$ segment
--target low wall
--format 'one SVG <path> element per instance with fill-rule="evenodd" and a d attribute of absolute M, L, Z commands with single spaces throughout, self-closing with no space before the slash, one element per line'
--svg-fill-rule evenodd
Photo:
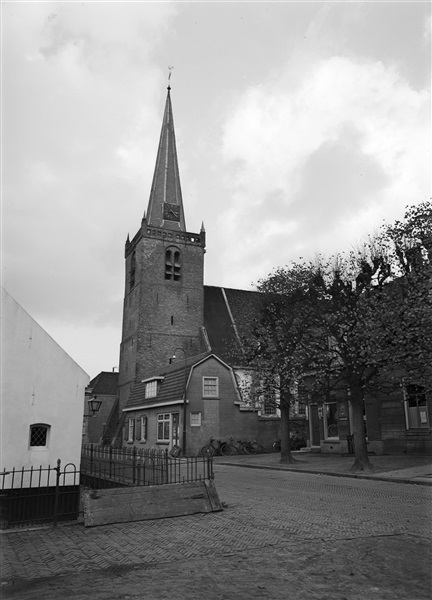
<path fill-rule="evenodd" d="M 84 513 L 84 523 L 86 527 L 93 526 L 154 519 L 187 515 L 198 513 L 205 513 L 223 510 L 213 480 L 205 480 L 200 482 L 171 484 L 156 486 L 119 488 L 100 490 L 85 490 L 83 495 Z"/>

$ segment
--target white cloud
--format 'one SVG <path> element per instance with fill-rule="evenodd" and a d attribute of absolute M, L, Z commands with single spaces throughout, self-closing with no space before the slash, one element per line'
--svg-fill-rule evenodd
<path fill-rule="evenodd" d="M 255 272 L 261 265 L 267 268 L 269 253 L 275 267 L 298 257 L 292 251 L 303 245 L 312 255 L 315 251 L 342 250 L 355 238 L 371 231 L 370 216 L 395 218 L 406 205 L 424 201 L 428 196 L 428 177 L 430 162 L 430 145 L 428 121 L 429 92 L 413 90 L 393 67 L 388 67 L 377 61 L 357 61 L 339 56 L 313 62 L 295 87 L 290 88 L 287 74 L 281 79 L 269 81 L 248 90 L 238 99 L 230 117 L 225 124 L 222 151 L 228 171 L 227 180 L 235 197 L 236 215 L 244 215 L 241 239 L 237 242 L 233 270 L 256 254 Z M 239 232 L 239 223 L 229 208 L 219 219 L 232 235 Z M 248 230 L 253 212 L 260 215 L 259 230 Z M 268 231 L 273 231 L 275 222 L 279 223 L 272 242 Z M 302 227 L 293 227 L 294 218 Z M 232 266 L 232 247 L 229 260 Z"/>

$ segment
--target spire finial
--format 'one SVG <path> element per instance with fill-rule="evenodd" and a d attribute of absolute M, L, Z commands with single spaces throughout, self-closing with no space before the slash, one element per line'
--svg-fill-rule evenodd
<path fill-rule="evenodd" d="M 171 73 L 174 67 L 172 66 L 168 66 L 169 73 L 168 78 L 168 92 L 171 89 L 170 84 L 171 74 L 173 73 Z"/>

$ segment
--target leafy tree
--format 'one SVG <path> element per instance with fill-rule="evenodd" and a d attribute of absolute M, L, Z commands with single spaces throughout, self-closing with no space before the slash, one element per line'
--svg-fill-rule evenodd
<path fill-rule="evenodd" d="M 256 324 L 251 335 L 243 340 L 247 360 L 253 374 L 248 393 L 251 403 L 271 403 L 280 409 L 281 417 L 281 462 L 286 463 L 296 462 L 291 453 L 290 440 L 290 408 L 298 397 L 296 392 L 299 375 L 305 365 L 311 344 L 311 333 L 315 319 L 316 304 L 310 301 L 310 283 L 315 275 L 312 265 L 294 265 L 290 270 L 279 269 L 267 278 L 259 283 L 259 290 L 265 294 L 260 320 Z"/>
<path fill-rule="evenodd" d="M 293 399 L 292 390 L 300 375 L 313 372 L 312 392 L 323 398 L 335 397 L 340 390 L 350 395 L 355 451 L 354 471 L 373 468 L 368 457 L 363 414 L 365 395 L 385 386 L 389 391 L 398 386 L 403 375 L 417 384 L 426 385 L 430 390 L 431 380 L 432 300 L 431 296 L 432 212 L 430 202 L 407 210 L 404 220 L 386 227 L 379 238 L 372 239 L 360 250 L 327 262 L 321 260 L 314 264 L 305 262 L 278 269 L 259 284 L 259 289 L 268 294 L 261 320 L 247 344 L 249 359 L 261 383 L 268 391 L 277 390 L 281 409 L 282 462 L 293 461 L 289 446 L 289 408 Z"/>

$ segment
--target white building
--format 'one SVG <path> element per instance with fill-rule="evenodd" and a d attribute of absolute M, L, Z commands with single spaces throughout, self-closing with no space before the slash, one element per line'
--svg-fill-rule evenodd
<path fill-rule="evenodd" d="M 59 458 L 63 466 L 71 462 L 79 469 L 80 459 L 85 389 L 90 378 L 47 333 L 6 291 L 2 288 L 1 333 L 2 345 L 1 365 L 2 369 L 1 392 L 1 453 L 0 462 L 1 470 L 5 469 L 55 466 Z"/>

